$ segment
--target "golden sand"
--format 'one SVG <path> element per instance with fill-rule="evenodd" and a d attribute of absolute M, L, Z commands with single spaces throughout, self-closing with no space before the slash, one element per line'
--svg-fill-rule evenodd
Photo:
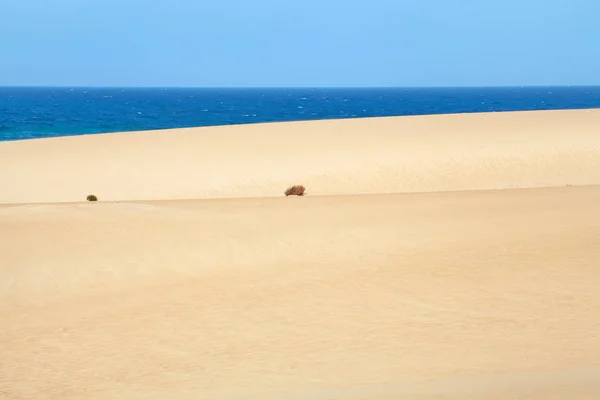
<path fill-rule="evenodd" d="M 190 399 L 374 399 L 600 399 L 600 268 L 600 110 L 587 110 L 410 117 L 273 124 L 85 136 L 0 143 L 0 231 L 0 399 L 125 399 L 129 400 Z M 307 187 L 306 197 L 283 196 L 284 189 L 299 182 Z M 98 195 L 99 203 L 84 201 L 89 192 Z"/>

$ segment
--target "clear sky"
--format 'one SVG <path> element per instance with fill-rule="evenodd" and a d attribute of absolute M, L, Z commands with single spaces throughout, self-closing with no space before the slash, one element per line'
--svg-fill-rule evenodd
<path fill-rule="evenodd" d="M 600 0 L 0 0 L 0 85 L 89 86 L 299 87 L 418 86 L 600 85 Z"/>

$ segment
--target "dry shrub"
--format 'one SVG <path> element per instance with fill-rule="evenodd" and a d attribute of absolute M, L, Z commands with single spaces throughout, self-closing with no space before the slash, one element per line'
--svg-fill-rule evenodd
<path fill-rule="evenodd" d="M 288 196 L 292 195 L 299 196 L 303 196 L 305 192 L 305 187 L 301 185 L 296 185 L 289 188 L 285 191 L 285 195 Z"/>
<path fill-rule="evenodd" d="M 91 194 L 89 195 L 88 195 L 86 199 L 88 200 L 86 201 L 96 201 L 98 200 L 96 196 L 92 194 Z"/>

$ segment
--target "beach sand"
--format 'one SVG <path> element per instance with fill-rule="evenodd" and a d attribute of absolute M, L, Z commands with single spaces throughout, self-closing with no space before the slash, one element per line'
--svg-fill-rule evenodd
<path fill-rule="evenodd" d="M 70 137 L 0 143 L 0 399 L 126 399 L 130 400 L 187 399 L 338 399 L 359 400 L 426 399 L 600 399 L 600 260 L 600 110 L 446 115 L 269 124 Z M 296 182 L 307 187 L 306 197 L 284 197 L 283 190 Z M 99 203 L 84 202 L 88 193 L 97 194 Z"/>

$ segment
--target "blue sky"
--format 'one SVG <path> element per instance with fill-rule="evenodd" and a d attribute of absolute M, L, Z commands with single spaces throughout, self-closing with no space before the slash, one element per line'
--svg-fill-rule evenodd
<path fill-rule="evenodd" d="M 0 0 L 0 85 L 85 86 L 297 87 L 433 86 L 600 85 L 600 0 L 220 0 Z"/>

